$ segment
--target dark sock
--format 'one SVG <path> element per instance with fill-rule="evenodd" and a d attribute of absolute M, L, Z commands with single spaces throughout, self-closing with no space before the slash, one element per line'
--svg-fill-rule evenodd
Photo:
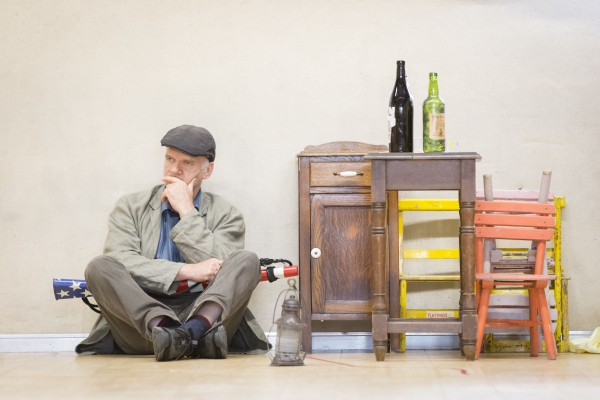
<path fill-rule="evenodd" d="M 162 319 L 157 325 L 157 327 L 172 328 L 179 327 L 180 325 L 180 323 L 174 320 L 169 317 L 166 316 L 162 318 Z"/>
<path fill-rule="evenodd" d="M 196 315 L 180 326 L 191 331 L 192 340 L 198 340 L 210 329 L 211 325 L 205 317 L 201 315 Z"/>

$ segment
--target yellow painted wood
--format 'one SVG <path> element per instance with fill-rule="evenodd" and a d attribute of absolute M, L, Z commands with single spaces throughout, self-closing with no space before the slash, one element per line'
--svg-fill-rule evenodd
<path fill-rule="evenodd" d="M 438 281 L 460 281 L 460 275 L 409 275 L 407 276 L 401 275 L 400 278 L 401 281 L 427 281 L 431 282 Z"/>
<path fill-rule="evenodd" d="M 554 273 L 557 277 L 554 283 L 554 293 L 558 314 L 557 327 L 555 332 L 555 336 L 558 352 L 564 352 L 568 351 L 568 320 L 568 311 L 566 294 L 562 287 L 568 282 L 563 281 L 562 254 L 562 238 L 561 234 L 562 222 L 562 210 L 566 205 L 566 201 L 565 197 L 555 197 L 554 202 L 556 209 L 556 226 L 553 240 L 554 248 L 554 252 L 553 256 L 555 264 L 554 269 Z"/>
<path fill-rule="evenodd" d="M 435 309 L 431 310 L 427 309 L 411 309 L 406 311 L 406 318 L 459 318 L 459 310 L 443 309 Z"/>
<path fill-rule="evenodd" d="M 404 259 L 460 259 L 459 249 L 404 249 L 402 253 Z"/>
<path fill-rule="evenodd" d="M 399 211 L 398 235 L 399 239 L 399 275 L 402 276 L 403 274 L 403 263 L 404 259 L 403 255 L 404 251 L 404 239 L 403 230 L 404 212 Z M 407 281 L 403 280 L 399 280 L 400 288 L 399 300 L 400 304 L 399 311 L 399 318 L 406 318 L 406 308 L 407 286 Z M 404 353 L 406 350 L 406 333 L 399 333 L 399 352 Z"/>
<path fill-rule="evenodd" d="M 459 201 L 454 199 L 400 199 L 398 202 L 398 210 L 401 211 L 459 211 Z"/>
<path fill-rule="evenodd" d="M 459 281 L 459 277 L 451 276 L 435 276 L 427 275 L 403 276 L 403 259 L 459 259 L 459 249 L 404 249 L 403 224 L 403 211 L 459 211 L 459 205 L 458 200 L 444 199 L 400 199 L 398 203 L 399 217 L 399 223 L 398 227 L 400 251 L 400 316 L 408 318 L 426 318 L 423 313 L 428 310 L 407 310 L 406 305 L 406 287 L 408 281 Z M 557 328 L 555 334 L 558 352 L 568 352 L 568 314 L 567 281 L 563 279 L 562 255 L 561 248 L 562 243 L 561 232 L 562 210 L 566 205 L 565 197 L 554 197 L 554 203 L 556 210 L 556 227 L 553 242 L 553 248 L 547 248 L 547 255 L 555 260 L 554 274 L 557 278 L 551 291 L 555 298 L 558 315 Z M 493 341 L 493 335 L 489 334 L 489 345 L 486 338 L 486 347 L 509 350 L 523 348 L 529 349 L 529 341 Z M 507 259 L 524 258 L 527 254 L 529 248 L 501 248 Z M 491 293 L 496 294 L 527 295 L 527 290 L 514 290 L 496 289 Z M 404 352 L 406 348 L 406 335 L 401 333 L 400 342 L 400 351 Z M 456 313 L 458 318 L 458 310 L 450 310 Z"/>
<path fill-rule="evenodd" d="M 400 318 L 408 318 L 407 315 L 408 311 L 406 308 L 407 284 L 403 279 L 400 283 Z M 403 353 L 406 351 L 406 333 L 400 333 L 400 346 L 399 351 Z"/>
<path fill-rule="evenodd" d="M 485 342 L 484 349 L 486 353 L 530 353 L 530 340 L 524 339 L 521 340 L 517 339 L 512 340 L 510 339 L 494 340 L 493 334 L 485 334 Z M 541 347 L 542 345 L 541 353 L 546 353 L 546 344 L 545 340 L 541 339 Z"/>
<path fill-rule="evenodd" d="M 515 289 L 513 290 L 509 289 L 493 289 L 491 293 L 492 295 L 496 294 L 497 295 L 528 295 L 528 293 L 527 289 Z"/>

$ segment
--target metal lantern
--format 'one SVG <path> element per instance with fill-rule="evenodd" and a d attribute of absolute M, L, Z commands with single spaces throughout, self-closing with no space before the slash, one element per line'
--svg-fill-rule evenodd
<path fill-rule="evenodd" d="M 302 321 L 300 315 L 301 303 L 297 297 L 298 291 L 295 286 L 296 281 L 293 278 L 288 281 L 290 288 L 282 292 L 280 296 L 285 293 L 284 298 L 281 317 L 274 322 L 277 327 L 277 335 L 274 355 L 272 358 L 271 366 L 300 366 L 304 365 L 305 352 L 301 355 L 301 344 L 302 328 L 306 326 Z M 289 297 L 285 298 L 288 293 Z"/>

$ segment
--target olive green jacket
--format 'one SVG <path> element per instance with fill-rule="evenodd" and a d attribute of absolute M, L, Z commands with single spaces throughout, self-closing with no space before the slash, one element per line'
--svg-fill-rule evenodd
<path fill-rule="evenodd" d="M 104 248 L 104 254 L 122 263 L 137 283 L 145 290 L 171 295 L 176 287 L 173 283 L 176 275 L 184 264 L 161 259 L 153 259 L 157 251 L 161 228 L 161 196 L 165 185 L 158 185 L 150 190 L 123 196 L 117 203 L 109 218 L 109 230 Z M 245 226 L 241 212 L 220 196 L 203 191 L 199 211 L 195 210 L 185 215 L 171 231 L 170 235 L 187 263 L 197 263 L 213 258 L 224 260 L 235 251 L 244 248 Z M 266 336 L 250 311 L 246 310 L 245 318 L 234 339 L 232 352 L 255 353 L 264 353 L 268 346 Z M 106 321 L 100 315 L 89 336 L 75 348 L 78 353 L 85 352 L 108 353 L 118 352 Z M 234 343 L 245 344 L 239 346 Z"/>

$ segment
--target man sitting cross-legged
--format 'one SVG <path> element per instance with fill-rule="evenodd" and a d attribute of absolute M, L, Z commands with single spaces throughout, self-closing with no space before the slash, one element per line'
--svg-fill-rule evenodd
<path fill-rule="evenodd" d="M 146 191 L 124 196 L 117 203 L 109 219 L 109 230 L 103 255 L 92 260 L 85 270 L 86 282 L 102 312 L 88 337 L 75 348 L 78 353 L 89 352 L 101 354 L 121 353 L 132 354 L 154 354 L 158 362 L 185 358 L 226 358 L 228 352 L 265 353 L 269 347 L 263 331 L 247 308 L 251 294 L 260 280 L 260 267 L 258 258 L 254 253 L 243 250 L 245 227 L 242 214 L 232 205 L 219 196 L 201 190 L 202 181 L 209 178 L 213 172 L 216 146 L 212 136 L 206 129 L 185 125 L 170 130 L 160 142 L 166 147 L 163 184 Z M 192 291 L 174 296 L 180 281 L 190 280 L 203 283 Z"/>

